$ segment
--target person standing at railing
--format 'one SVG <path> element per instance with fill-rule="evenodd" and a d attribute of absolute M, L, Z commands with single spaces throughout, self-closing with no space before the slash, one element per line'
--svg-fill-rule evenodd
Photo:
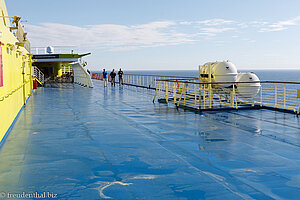
<path fill-rule="evenodd" d="M 119 81 L 119 85 L 123 85 L 123 70 L 122 72 L 121 67 L 119 71 L 118 70 Z"/>
<path fill-rule="evenodd" d="M 114 68 L 110 74 L 111 81 L 111 85 L 115 86 L 115 80 L 116 74 L 114 70 Z"/>
<path fill-rule="evenodd" d="M 104 87 L 107 87 L 108 81 L 108 77 L 107 73 L 105 69 L 103 69 L 103 75 Z"/>

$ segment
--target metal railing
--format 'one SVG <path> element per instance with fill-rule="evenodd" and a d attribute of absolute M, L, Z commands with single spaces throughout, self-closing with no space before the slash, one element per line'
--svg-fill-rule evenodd
<path fill-rule="evenodd" d="M 75 46 L 54 46 L 53 53 L 54 54 L 76 54 L 80 52 L 78 48 Z M 31 47 L 31 51 L 32 53 L 37 55 L 48 54 L 46 45 L 45 47 Z"/>
<path fill-rule="evenodd" d="M 199 82 L 199 78 L 193 77 L 167 76 L 130 74 L 129 74 L 124 74 L 123 81 L 125 85 L 147 88 L 151 89 L 155 89 L 155 94 L 153 100 L 158 99 L 159 102 L 172 103 L 179 107 L 184 107 L 199 111 L 208 110 L 231 109 L 243 109 L 264 108 L 281 110 L 299 114 L 300 112 L 300 82 L 265 81 L 251 82 Z M 257 94 L 248 96 L 238 88 L 248 87 L 247 84 L 252 84 L 254 83 L 258 83 L 261 85 L 257 89 Z M 103 80 L 102 73 L 92 73 L 92 79 Z M 230 85 L 226 87 L 222 87 L 223 84 Z M 117 77 L 115 81 L 119 81 Z"/>
<path fill-rule="evenodd" d="M 296 82 L 264 81 L 259 81 L 260 87 L 259 87 L 256 95 L 248 96 L 242 93 L 237 86 L 237 82 L 217 82 L 207 83 L 199 82 L 195 78 L 193 81 L 189 80 L 182 80 L 167 79 L 163 80 L 157 80 L 156 90 L 153 102 L 157 97 L 159 102 L 172 103 L 179 107 L 183 107 L 201 111 L 204 110 L 214 110 L 225 109 L 264 108 L 288 111 L 299 114 L 300 110 L 300 87 L 300 83 Z M 239 82 L 238 85 L 241 86 L 255 83 L 253 82 Z M 221 87 L 222 84 L 232 84 L 228 87 Z"/>
<path fill-rule="evenodd" d="M 300 83 L 298 82 L 293 82 L 271 81 L 262 81 L 262 85 L 260 90 L 260 94 L 255 99 L 259 104 L 263 106 L 267 106 L 282 109 L 291 110 L 299 114 L 300 110 Z"/>
<path fill-rule="evenodd" d="M 62 72 L 63 74 L 68 73 L 72 73 L 73 71 L 72 67 L 70 66 L 62 66 Z"/>
<path fill-rule="evenodd" d="M 193 80 L 198 78 L 191 77 L 171 76 L 151 75 L 130 74 L 124 74 L 123 77 L 123 84 L 126 85 L 140 87 L 151 89 L 156 89 L 156 85 L 158 80 L 172 79 L 179 80 Z M 92 73 L 92 79 L 103 80 L 103 76 L 102 73 Z M 119 81 L 118 76 L 116 78 L 116 82 L 118 82 Z M 110 76 L 108 76 L 109 82 L 110 80 Z"/>
<path fill-rule="evenodd" d="M 27 83 L 29 83 L 30 80 L 28 80 L 26 81 L 20 85 L 13 89 L 9 91 L 5 94 L 1 96 L 0 97 L 0 101 L 2 101 L 10 96 L 16 92 L 20 89 L 24 87 Z"/>
<path fill-rule="evenodd" d="M 40 83 L 41 84 L 43 85 L 45 81 L 43 72 L 40 72 L 42 71 L 37 68 L 39 67 L 33 66 L 33 72 L 34 78 L 38 80 Z"/>
<path fill-rule="evenodd" d="M 183 80 L 192 80 L 197 79 L 193 77 L 189 77 L 171 76 L 151 75 L 147 75 L 131 74 L 125 74 L 124 77 L 124 83 L 128 85 L 136 86 L 141 87 L 153 89 L 156 89 L 157 81 L 162 80 L 168 79 Z"/>

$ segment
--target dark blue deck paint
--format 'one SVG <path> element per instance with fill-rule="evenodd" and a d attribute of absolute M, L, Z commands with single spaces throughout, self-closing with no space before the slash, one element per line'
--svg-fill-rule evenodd
<path fill-rule="evenodd" d="M 58 88 L 45 88 L 37 90 L 17 120 L 14 127 L 0 151 L 0 192 L 48 192 L 57 193 L 59 199 L 184 199 L 192 200 L 197 199 L 299 199 L 300 193 L 300 121 L 295 115 L 267 110 L 247 110 L 198 114 L 180 109 L 177 112 L 175 106 L 157 103 L 152 104 L 153 90 L 128 86 L 103 88 L 102 82 L 94 80 L 95 88 L 91 89 L 77 87 L 68 89 Z"/>

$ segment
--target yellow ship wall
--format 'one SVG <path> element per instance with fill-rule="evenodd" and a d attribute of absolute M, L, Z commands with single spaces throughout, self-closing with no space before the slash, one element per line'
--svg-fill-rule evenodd
<path fill-rule="evenodd" d="M 20 45 L 19 41 L 10 30 L 11 25 L 8 16 L 4 0 L 0 0 L 0 39 L 1 45 L 0 53 L 2 49 L 2 74 L 3 82 L 2 87 L 0 83 L 0 145 L 2 144 L 5 138 L 18 115 L 18 114 L 26 103 L 26 101 L 32 93 L 32 78 L 31 55 L 25 48 Z M 1 79 L 1 73 L 0 76 Z"/>

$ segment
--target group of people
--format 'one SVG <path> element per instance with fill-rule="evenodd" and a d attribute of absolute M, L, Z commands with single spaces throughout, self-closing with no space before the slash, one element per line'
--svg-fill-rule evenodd
<path fill-rule="evenodd" d="M 108 74 L 106 70 L 104 68 L 103 70 L 103 75 L 104 87 L 107 87 L 108 83 Z M 113 69 L 110 74 L 111 81 L 111 85 L 114 86 L 115 86 L 115 79 L 117 74 L 116 73 L 114 69 Z M 119 82 L 120 85 L 123 85 L 123 72 L 121 68 L 120 68 L 118 72 Z"/>

